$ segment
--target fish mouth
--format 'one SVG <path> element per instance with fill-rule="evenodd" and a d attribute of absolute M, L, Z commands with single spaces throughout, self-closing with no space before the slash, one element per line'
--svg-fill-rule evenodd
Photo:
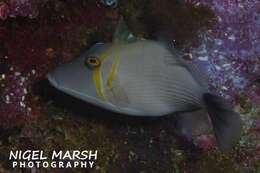
<path fill-rule="evenodd" d="M 84 62 L 86 55 L 78 58 L 68 63 L 59 65 L 53 70 L 47 74 L 47 78 L 50 84 L 54 87 L 66 93 L 75 97 L 77 97 L 84 100 L 85 101 L 89 101 L 89 98 L 94 98 L 97 100 L 99 99 L 93 79 L 93 70 L 90 69 L 86 67 Z"/>
<path fill-rule="evenodd" d="M 86 102 L 102 108 L 110 111 L 120 113 L 120 112 L 116 106 L 109 102 L 101 98 L 98 94 L 95 87 L 94 86 L 93 82 L 86 85 L 86 89 L 87 88 L 90 90 L 83 92 L 81 90 L 77 88 L 72 88 L 65 85 L 62 85 L 62 82 L 58 82 L 60 81 L 55 76 L 53 72 L 47 75 L 47 78 L 52 86 L 65 93 L 71 96 Z"/>
<path fill-rule="evenodd" d="M 47 76 L 48 79 L 51 85 L 61 91 L 65 93 L 81 100 L 85 101 L 89 103 L 92 103 L 96 105 L 96 104 L 101 103 L 102 100 L 101 100 L 98 98 L 96 93 L 88 93 L 86 92 L 84 93 L 79 90 L 78 90 L 75 88 L 68 88 L 68 86 L 59 84 L 58 80 L 56 80 L 56 77 L 51 73 L 50 72 Z"/>

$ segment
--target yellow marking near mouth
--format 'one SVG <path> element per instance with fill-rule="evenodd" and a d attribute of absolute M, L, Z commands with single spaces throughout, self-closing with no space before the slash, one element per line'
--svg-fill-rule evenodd
<path fill-rule="evenodd" d="M 117 72 L 117 68 L 120 60 L 120 56 L 117 54 L 115 58 L 115 60 L 112 65 L 111 70 L 108 76 L 106 84 L 108 90 L 110 90 L 112 87 L 112 83 L 115 78 Z"/>

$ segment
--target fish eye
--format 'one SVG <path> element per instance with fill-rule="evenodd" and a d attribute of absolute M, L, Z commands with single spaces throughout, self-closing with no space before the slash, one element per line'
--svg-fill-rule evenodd
<path fill-rule="evenodd" d="M 87 57 L 85 61 L 85 64 L 88 68 L 93 69 L 94 69 L 100 66 L 101 64 L 101 62 L 99 58 L 98 57 L 90 56 L 91 57 Z"/>

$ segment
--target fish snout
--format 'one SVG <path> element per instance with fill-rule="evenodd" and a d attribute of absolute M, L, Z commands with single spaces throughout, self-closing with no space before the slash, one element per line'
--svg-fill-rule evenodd
<path fill-rule="evenodd" d="M 88 96 L 94 96 L 96 95 L 96 91 L 93 80 L 93 71 L 85 66 L 83 57 L 81 57 L 67 64 L 63 64 L 57 67 L 47 75 L 47 77 L 51 85 L 60 90 L 61 90 L 66 93 L 77 97 L 79 94 L 81 97 Z"/>
<path fill-rule="evenodd" d="M 51 85 L 55 87 L 56 88 L 58 88 L 58 84 L 55 77 L 52 73 L 48 73 L 47 76 L 47 78 Z"/>

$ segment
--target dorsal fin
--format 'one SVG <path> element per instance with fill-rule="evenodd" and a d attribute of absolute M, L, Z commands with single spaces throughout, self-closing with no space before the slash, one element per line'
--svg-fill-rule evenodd
<path fill-rule="evenodd" d="M 115 44 L 122 43 L 130 43 L 135 41 L 139 39 L 133 35 L 129 30 L 123 18 L 124 17 L 120 17 L 120 19 L 115 32 L 113 38 L 113 43 L 117 43 Z"/>

